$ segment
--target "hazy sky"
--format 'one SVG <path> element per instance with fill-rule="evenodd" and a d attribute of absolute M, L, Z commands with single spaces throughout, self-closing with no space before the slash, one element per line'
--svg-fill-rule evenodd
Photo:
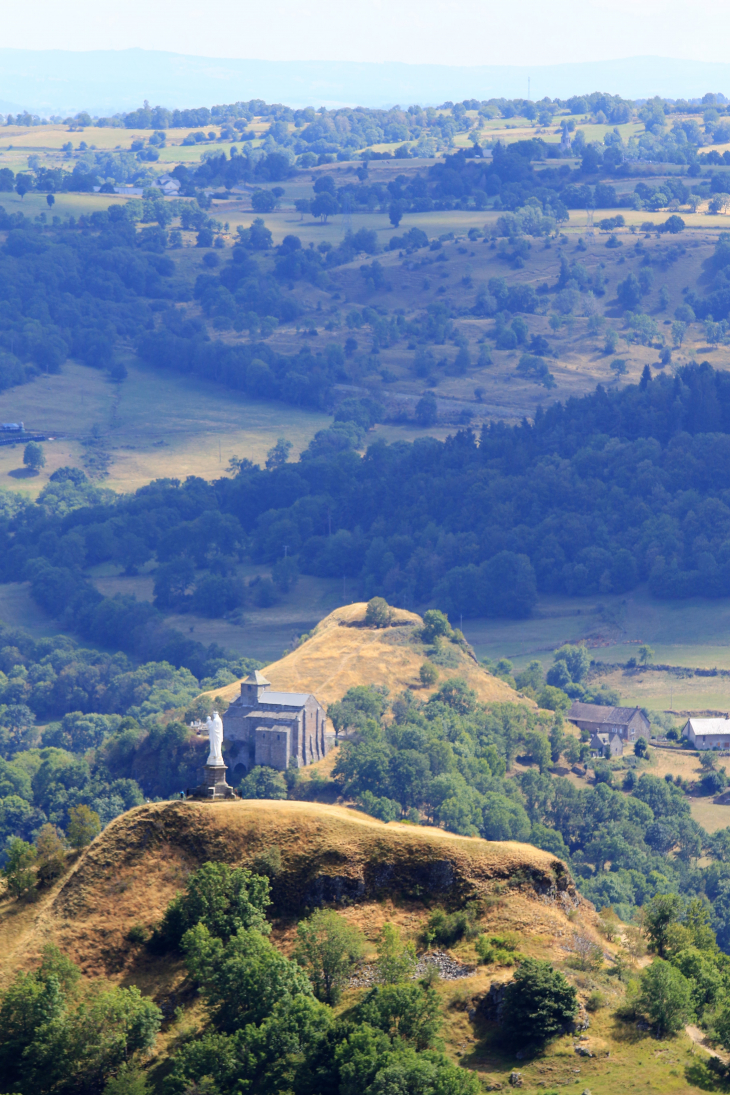
<path fill-rule="evenodd" d="M 27 0 L 3 6 L 0 47 L 77 50 L 141 48 L 215 57 L 297 60 L 394 61 L 467 65 L 512 64 L 550 64 L 650 55 L 705 61 L 726 61 L 730 27 L 730 5 L 714 0 L 569 0 L 356 0 L 220 0 L 210 5 L 197 0 L 117 0 L 113 4 L 92 0 Z"/>

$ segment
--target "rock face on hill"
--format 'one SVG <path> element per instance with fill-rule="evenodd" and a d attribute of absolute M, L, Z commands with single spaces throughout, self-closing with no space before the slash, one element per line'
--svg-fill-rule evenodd
<path fill-rule="evenodd" d="M 357 603 L 337 609 L 322 620 L 302 645 L 282 659 L 266 667 L 265 673 L 273 688 L 283 692 L 312 692 L 324 706 L 340 699 L 349 688 L 358 685 L 386 685 L 393 697 L 408 688 L 417 688 L 419 697 L 426 698 L 435 690 L 420 688 L 419 671 L 427 655 L 424 646 L 417 641 L 417 633 L 424 623 L 419 615 L 403 610 L 394 610 L 392 626 L 380 629 L 364 626 L 366 603 Z M 440 681 L 456 676 L 463 677 L 482 702 L 508 702 L 529 703 L 504 682 L 486 672 L 466 650 L 453 643 L 446 643 L 444 660 L 452 664 L 436 665 Z M 240 681 L 215 692 L 231 702 L 240 694 Z"/>
<path fill-rule="evenodd" d="M 145 971 L 155 961 L 129 942 L 128 933 L 135 924 L 149 929 L 158 921 L 174 894 L 184 886 L 187 875 L 209 859 L 251 867 L 263 852 L 278 849 L 282 867 L 272 880 L 275 915 L 294 918 L 319 905 L 354 906 L 391 900 L 456 908 L 475 898 L 505 902 L 495 895 L 507 894 L 515 916 L 535 931 L 561 936 L 568 930 L 567 913 L 581 906 L 581 916 L 596 916 L 575 890 L 566 866 L 552 855 L 525 844 L 491 842 L 400 823 L 385 824 L 351 809 L 306 802 L 248 800 L 229 803 L 166 803 L 141 806 L 117 818 L 83 854 L 70 875 L 39 906 L 4 955 L 5 972 L 28 964 L 47 941 L 55 942 L 78 963 L 87 975 L 104 975 L 145 984 Z"/>

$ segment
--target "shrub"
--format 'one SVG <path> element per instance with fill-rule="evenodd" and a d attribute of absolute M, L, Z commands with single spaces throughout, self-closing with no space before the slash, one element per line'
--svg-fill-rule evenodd
<path fill-rule="evenodd" d="M 419 679 L 424 687 L 429 688 L 433 686 L 436 682 L 438 675 L 436 668 L 430 662 L 424 662 L 420 668 L 419 673 Z"/>
<path fill-rule="evenodd" d="M 465 909 L 448 914 L 444 910 L 438 909 L 433 912 L 429 918 L 425 933 L 426 941 L 449 947 L 463 938 L 472 938 L 478 933 L 479 928 L 476 922 L 477 910 L 474 904 L 470 903 Z"/>
<path fill-rule="evenodd" d="M 512 966 L 517 964 L 524 958 L 517 949 L 517 937 L 515 933 L 507 932 L 498 935 L 482 935 L 476 940 L 475 948 L 482 964 L 489 965 Z"/>
<path fill-rule="evenodd" d="M 574 1018 L 578 1008 L 576 991 L 560 972 L 556 971 L 549 962 L 529 958 L 524 960 L 506 991 L 503 1009 L 503 1020 L 511 1039 L 517 1042 L 541 1044 L 561 1034 Z"/>
<path fill-rule="evenodd" d="M 380 597 L 374 597 L 369 601 L 366 609 L 365 620 L 366 625 L 378 628 L 385 628 L 389 626 L 392 620 L 393 611 L 384 598 Z"/>

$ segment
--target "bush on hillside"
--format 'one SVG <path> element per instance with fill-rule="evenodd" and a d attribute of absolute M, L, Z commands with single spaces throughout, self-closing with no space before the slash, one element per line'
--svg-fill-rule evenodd
<path fill-rule="evenodd" d="M 524 1044 L 541 1044 L 565 1032 L 576 1015 L 578 1008 L 576 991 L 559 971 L 555 970 L 549 962 L 529 958 L 524 960 L 507 989 L 505 995 L 502 1016 L 504 1025 L 511 1040 Z"/>

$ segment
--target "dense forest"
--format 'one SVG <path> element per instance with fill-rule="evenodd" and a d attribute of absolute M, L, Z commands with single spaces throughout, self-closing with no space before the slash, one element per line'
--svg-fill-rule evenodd
<path fill-rule="evenodd" d="M 284 591 L 298 570 L 320 576 L 354 579 L 363 598 L 379 594 L 407 608 L 432 603 L 454 614 L 528 616 L 540 591 L 578 595 L 627 591 L 644 581 L 658 597 L 723 596 L 730 592 L 730 439 L 730 386 L 726 375 L 702 363 L 651 379 L 647 369 L 640 384 L 568 401 L 538 413 L 534 424 L 485 426 L 479 437 L 465 429 L 444 442 L 425 437 L 412 444 L 374 442 L 362 458 L 355 450 L 372 419 L 370 404 L 352 400 L 342 405 L 332 426 L 318 433 L 297 464 L 287 463 L 285 451 L 264 470 L 244 460 L 234 466 L 235 475 L 213 482 L 160 480 L 123 499 L 92 490 L 94 503 L 62 468 L 34 505 L 9 494 L 0 528 L 0 580 L 29 580 L 38 604 L 86 638 L 151 659 L 186 665 L 198 676 L 211 676 L 221 652 L 207 653 L 182 635 L 160 634 L 161 616 L 153 604 L 102 597 L 84 575 L 84 566 L 113 560 L 130 572 L 156 558 L 156 602 L 161 609 L 194 610 L 213 616 L 241 607 L 251 594 L 235 577 L 236 562 L 243 558 L 283 567 L 284 545 L 288 547 L 287 571 L 274 576 Z"/>

